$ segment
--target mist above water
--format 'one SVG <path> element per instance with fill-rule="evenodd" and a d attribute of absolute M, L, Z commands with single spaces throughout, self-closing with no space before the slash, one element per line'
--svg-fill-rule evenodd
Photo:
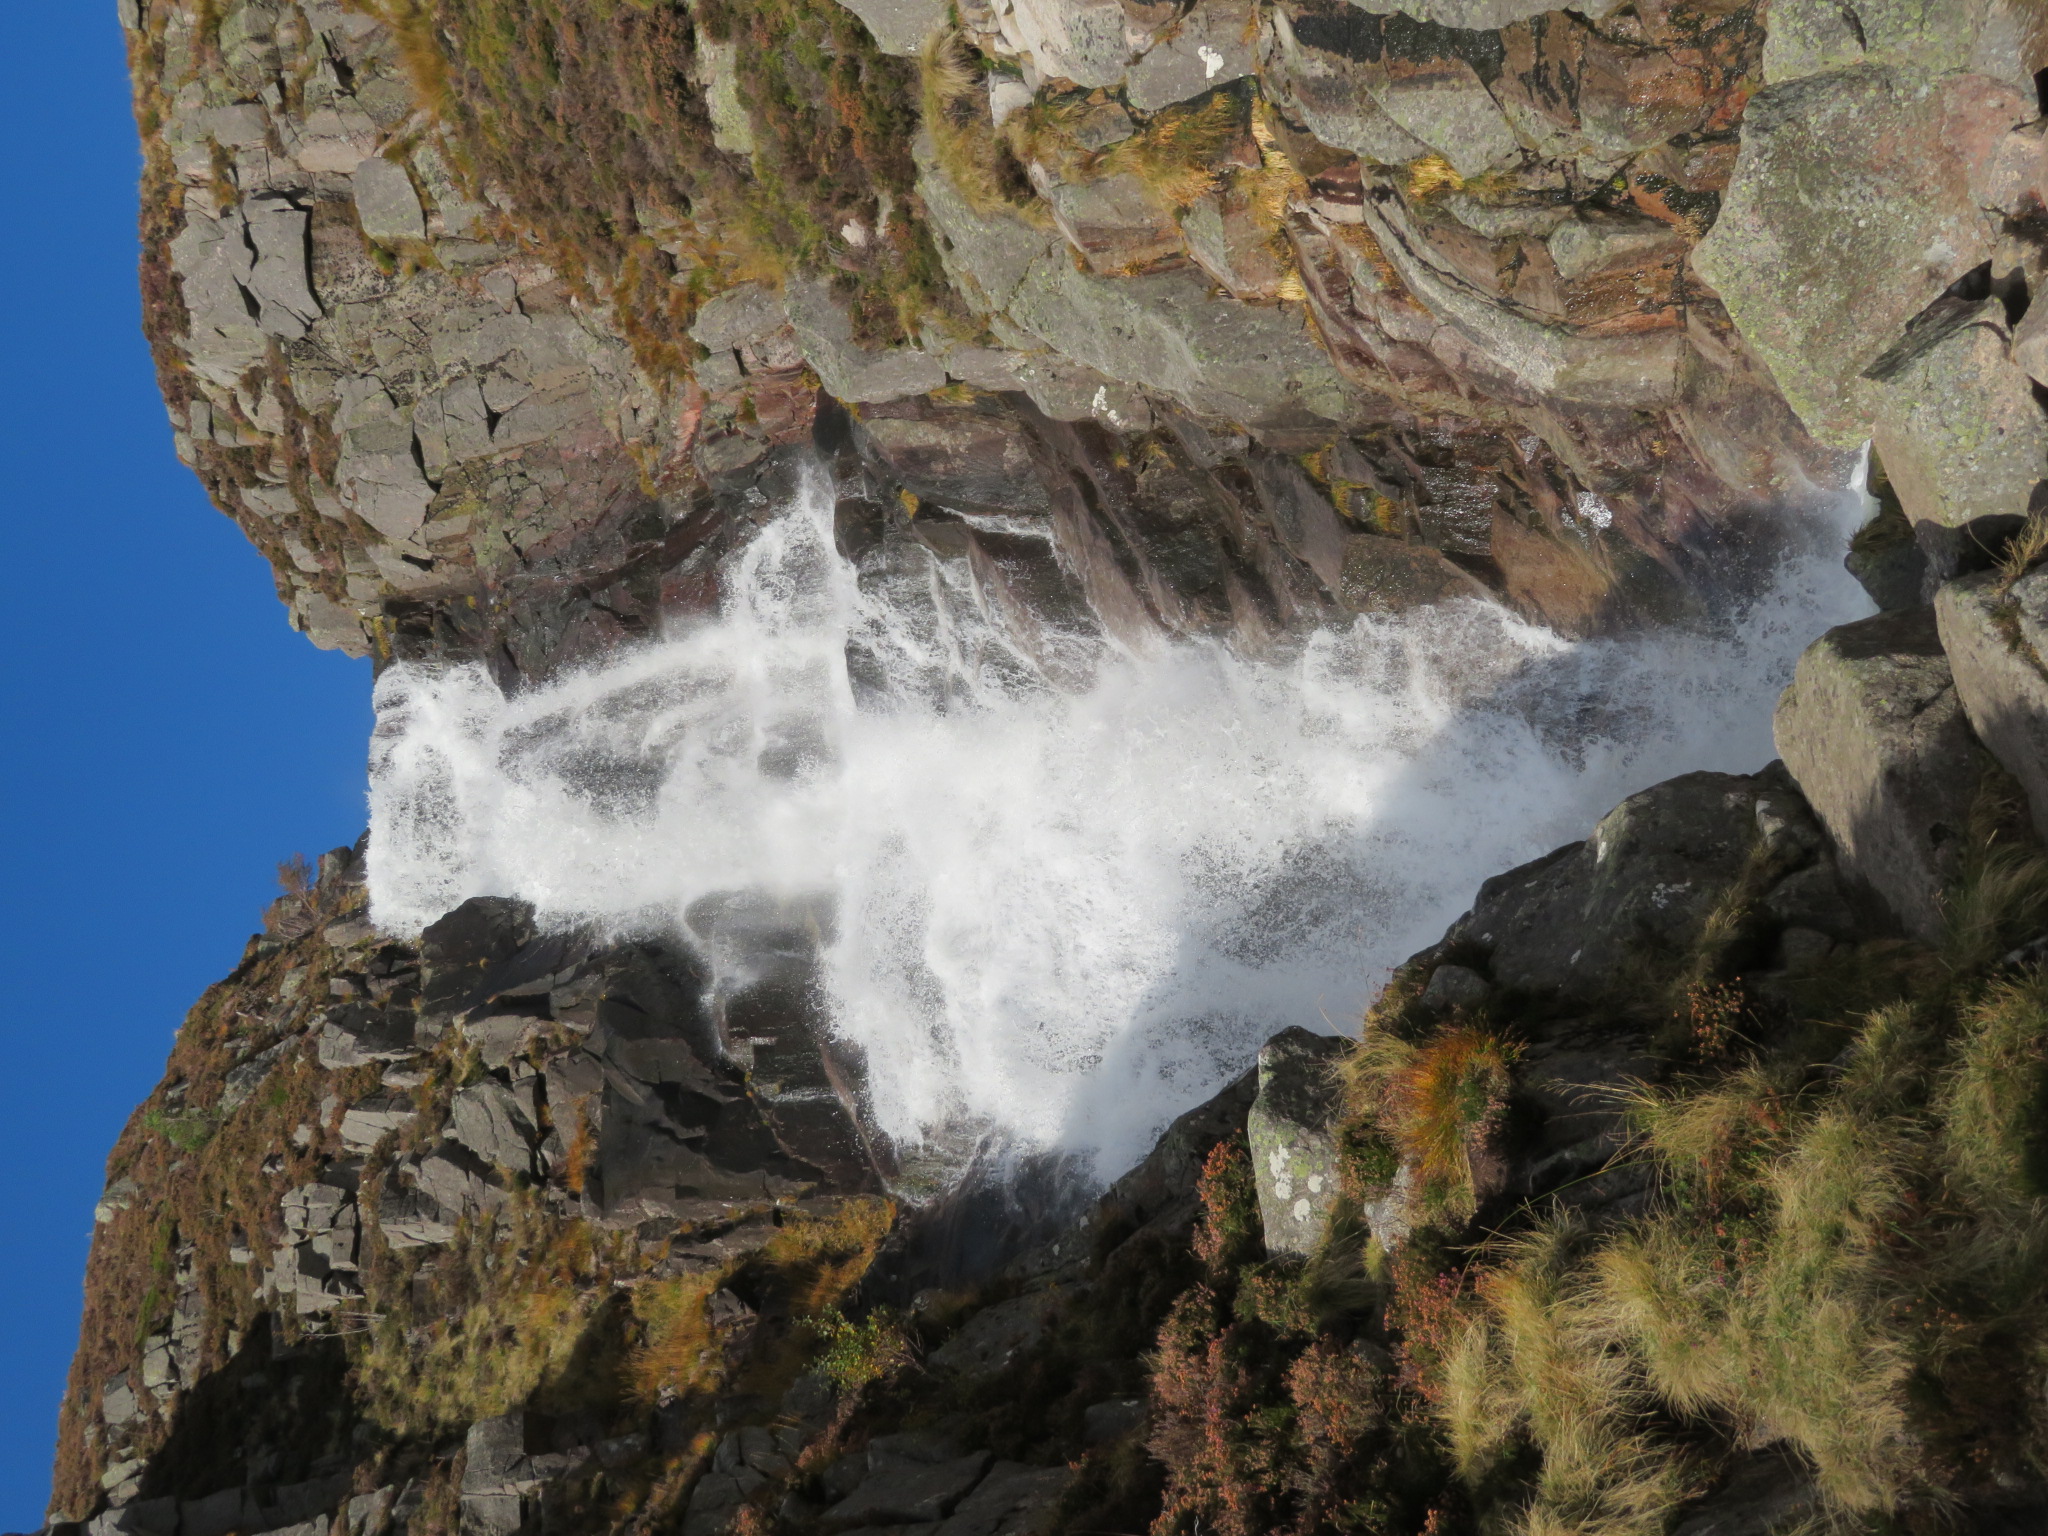
<path fill-rule="evenodd" d="M 412 932 L 473 894 L 521 896 L 549 923 L 643 930 L 720 891 L 827 900 L 834 913 L 822 966 L 834 1028 L 866 1052 L 875 1120 L 901 1143 L 990 1130 L 1021 1146 L 1079 1153 L 1110 1177 L 1141 1155 L 1166 1121 L 1242 1070 L 1263 1040 L 1288 1024 L 1348 1033 L 1397 962 L 1441 934 L 1484 878 L 1579 836 L 1625 794 L 1691 768 L 1751 771 L 1770 759 L 1770 709 L 1805 643 L 1870 606 L 1839 562 L 1861 498 L 1844 495 L 1838 520 L 1817 520 L 1762 593 L 1710 630 L 1573 644 L 1487 604 L 1460 604 L 1318 633 L 1284 661 L 1251 662 L 1215 644 L 1169 644 L 1143 655 L 1079 634 L 1059 640 L 1059 688 L 980 606 L 963 567 L 915 552 L 865 589 L 833 547 L 831 489 L 819 479 L 733 559 L 719 618 L 507 700 L 480 667 L 392 667 L 379 682 L 371 780 L 373 915 L 383 927 Z"/>

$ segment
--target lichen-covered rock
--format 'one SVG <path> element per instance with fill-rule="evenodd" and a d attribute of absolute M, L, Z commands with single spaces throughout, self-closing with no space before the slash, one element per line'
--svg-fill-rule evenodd
<path fill-rule="evenodd" d="M 1275 7 L 1270 18 L 1271 41 L 1262 78 L 1267 88 L 1293 111 L 1319 141 L 1380 164 L 1401 164 L 1420 159 L 1429 149 L 1391 117 L 1371 89 L 1370 34 L 1362 35 L 1365 18 L 1318 10 L 1296 15 L 1284 7 Z"/>
<path fill-rule="evenodd" d="M 1542 14 L 1547 8 L 1538 0 L 1373 0 L 1359 9 L 1383 15 L 1402 15 L 1444 27 L 1471 30 L 1500 28 L 1529 17 Z M 1598 17 L 1615 8 L 1613 0 L 1593 0 L 1582 10 L 1587 16 Z"/>
<path fill-rule="evenodd" d="M 1179 226 L 1188 256 L 1234 297 L 1241 300 L 1271 300 L 1283 294 L 1289 276 L 1281 245 L 1261 219 L 1253 194 L 1234 182 L 1221 191 L 1203 196 L 1179 213 Z"/>
<path fill-rule="evenodd" d="M 1865 437 L 1871 413 L 1859 387 L 1860 375 L 1902 339 L 1908 323 L 1961 277 L 1990 258 L 1999 228 L 1977 199 L 1975 184 L 2002 134 L 2037 114 L 2033 101 L 2010 85 L 1972 74 L 1931 79 L 1916 70 L 1862 66 L 1773 85 L 1756 94 L 1745 115 L 1741 154 L 1718 220 L 1693 258 L 1809 430 L 1826 441 L 1847 445 Z"/>
<path fill-rule="evenodd" d="M 1903 67 L 1935 74 L 1964 70 L 2005 79 L 2020 89 L 2030 88 L 2041 45 L 2022 10 L 1993 0 L 1865 0 L 1850 11 L 1823 0 L 1797 0 L 1772 5 L 1763 63 L 1766 84 L 1868 64 Z"/>
<path fill-rule="evenodd" d="M 352 175 L 353 197 L 358 219 L 366 237 L 387 245 L 399 241 L 423 241 L 426 237 L 425 214 L 410 177 L 402 165 L 377 155 L 362 160 Z"/>
<path fill-rule="evenodd" d="M 1843 875 L 1877 893 L 1908 932 L 1929 940 L 1941 933 L 1941 894 L 1957 873 L 1972 808 L 1987 762 L 1960 701 L 1931 607 L 1860 620 L 1831 630 L 1805 652 L 1774 717 L 1774 734 L 1779 752 L 1837 847 Z"/>
<path fill-rule="evenodd" d="M 1937 593 L 1934 606 L 1941 644 L 1953 674 L 1955 691 L 1978 738 L 2025 789 L 2037 831 L 2048 827 L 2048 577 L 2036 572 L 2008 585 L 2000 573 L 1987 572 L 1948 582 Z"/>
<path fill-rule="evenodd" d="M 1052 187 L 1047 199 L 1056 224 L 1093 273 L 1122 277 L 1184 263 L 1185 249 L 1178 224 L 1137 176 L 1129 173 Z"/>
<path fill-rule="evenodd" d="M 1981 517 L 2023 514 L 2035 487 L 2048 475 L 2048 420 L 2035 400 L 2035 385 L 2014 361 L 2003 302 L 1994 298 L 1971 303 L 1946 301 L 1868 372 L 1865 392 L 1872 415 L 1872 441 L 1909 518 L 1958 528 Z"/>
<path fill-rule="evenodd" d="M 1125 8 L 1116 0 L 1013 0 L 1001 21 L 1003 35 L 1015 52 L 1031 56 L 1042 74 L 1067 79 L 1085 88 L 1119 84 L 1134 50 Z"/>
<path fill-rule="evenodd" d="M 1247 1117 L 1246 1134 L 1255 1175 L 1266 1248 L 1272 1254 L 1311 1255 L 1322 1241 L 1341 1190 L 1336 1132 L 1341 1116 L 1341 1097 L 1332 1072 L 1345 1045 L 1334 1037 L 1317 1036 L 1297 1027 L 1275 1036 L 1259 1051 L 1257 1096 Z"/>
<path fill-rule="evenodd" d="M 1150 114 L 1255 73 L 1254 43 L 1258 30 L 1258 14 L 1250 0 L 1196 0 L 1174 26 L 1145 52 L 1131 68 L 1125 82 L 1125 96 L 1133 109 Z"/>
<path fill-rule="evenodd" d="M 1182 271 L 1128 279 L 1104 279 L 1077 272 L 1062 256 L 1037 258 L 1018 284 L 1004 311 L 1013 324 L 1056 351 L 1110 378 L 1122 379 L 1179 400 L 1197 412 L 1257 423 L 1312 419 L 1341 422 L 1348 410 L 1346 390 L 1296 309 L 1256 308 L 1213 297 L 1206 279 Z"/>

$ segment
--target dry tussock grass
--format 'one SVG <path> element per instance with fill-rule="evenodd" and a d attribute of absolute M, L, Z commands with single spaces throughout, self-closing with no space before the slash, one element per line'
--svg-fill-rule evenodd
<path fill-rule="evenodd" d="M 1345 1076 L 1353 1103 L 1380 1128 L 1410 1170 L 1423 1208 L 1452 1220 L 1468 1217 L 1477 1206 L 1478 1188 L 1474 1159 L 1505 1107 L 1518 1048 L 1479 1024 L 1460 1024 L 1418 1044 L 1404 1040 L 1390 1030 L 1368 1028 L 1363 1043 L 1346 1063 Z"/>
<path fill-rule="evenodd" d="M 1248 130 L 1246 105 L 1240 97 L 1224 90 L 1204 100 L 1164 109 L 1131 137 L 1109 147 L 1099 159 L 1101 175 L 1133 174 L 1163 207 L 1183 209 L 1215 189 L 1224 173 L 1223 156 Z"/>
<path fill-rule="evenodd" d="M 1438 1277 L 1470 1300 L 1428 1312 L 1426 1349 L 1409 1348 L 1463 1478 L 1525 1536 L 1568 1531 L 1650 1536 L 1717 1477 L 1734 1451 L 1772 1445 L 1790 1448 L 1813 1470 L 1824 1522 L 1885 1520 L 1910 1509 L 1938 1513 L 1987 1477 L 2028 1476 L 2048 1452 L 2048 1420 L 2016 1373 L 2048 1347 L 2048 968 L 2007 963 L 2012 946 L 2048 927 L 2048 859 L 2008 831 L 2014 807 L 1992 794 L 1980 810 L 1962 877 L 1945 899 L 1950 926 L 1941 953 L 1901 970 L 1910 994 L 1841 1023 L 1824 1064 L 1751 1046 L 1704 1078 L 1635 1089 L 1623 1099 L 1639 1157 L 1657 1174 L 1655 1204 L 1628 1224 L 1593 1232 L 1560 1215 L 1470 1251 L 1463 1272 Z M 1408 988 L 1385 1003 L 1348 1070 L 1354 1111 L 1378 1124 L 1412 1167 L 1455 1172 L 1460 1128 L 1483 1120 L 1508 1070 L 1485 1035 L 1461 1023 L 1416 1040 Z M 1703 934 L 1704 948 L 1733 945 L 1741 923 L 1733 906 L 1726 932 Z M 1434 1218 L 1455 1221 L 1470 1205 L 1442 1199 Z"/>
<path fill-rule="evenodd" d="M 2002 577 L 2001 590 L 2008 590 L 2048 553 L 2048 513 L 2034 512 L 2028 515 L 2020 530 L 2011 536 L 1998 562 Z"/>

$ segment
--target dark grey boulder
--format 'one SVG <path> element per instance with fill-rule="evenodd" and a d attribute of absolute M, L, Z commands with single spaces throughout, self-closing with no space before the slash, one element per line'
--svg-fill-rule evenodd
<path fill-rule="evenodd" d="M 484 1165 L 514 1172 L 531 1171 L 539 1133 L 531 1091 L 522 1096 L 497 1081 L 487 1080 L 457 1091 L 450 1106 L 450 1135 L 476 1155 Z"/>
<path fill-rule="evenodd" d="M 859 1526 L 937 1521 L 950 1513 L 980 1480 L 992 1461 L 989 1451 L 979 1451 L 938 1462 L 923 1462 L 906 1455 L 888 1456 L 879 1465 L 871 1447 L 869 1474 L 849 1496 L 824 1512 L 823 1521 L 828 1528 L 844 1530 Z"/>
<path fill-rule="evenodd" d="M 1021 1536 L 1044 1529 L 1056 1503 L 1077 1475 L 1068 1467 L 1037 1467 L 999 1460 L 946 1520 L 934 1527 L 934 1536 Z"/>
<path fill-rule="evenodd" d="M 1093 1404 L 1084 1410 L 1084 1434 L 1090 1444 L 1108 1444 L 1144 1427 L 1147 1415 L 1146 1400 L 1142 1398 L 1121 1398 Z"/>
<path fill-rule="evenodd" d="M 1445 962 L 1435 968 L 1421 995 L 1420 1001 L 1423 1008 L 1433 1013 L 1453 1013 L 1472 1009 L 1485 1001 L 1490 989 L 1486 978 L 1470 968 Z"/>
<path fill-rule="evenodd" d="M 1039 1292 L 1016 1297 L 985 1308 L 973 1315 L 951 1338 L 930 1353 L 929 1363 L 933 1368 L 971 1377 L 988 1376 L 1002 1371 L 1020 1353 L 1040 1341 L 1060 1299 L 1051 1293 Z"/>
<path fill-rule="evenodd" d="M 1739 878 L 1760 838 L 1758 811 L 1763 784 L 1756 778 L 1694 772 L 1631 796 L 1607 815 L 1586 843 L 1569 845 L 1483 883 L 1472 911 L 1455 925 L 1446 939 L 1484 955 L 1493 982 L 1500 987 L 1589 999 L 1623 983 L 1641 965 L 1680 956 L 1697 941 L 1708 913 Z"/>

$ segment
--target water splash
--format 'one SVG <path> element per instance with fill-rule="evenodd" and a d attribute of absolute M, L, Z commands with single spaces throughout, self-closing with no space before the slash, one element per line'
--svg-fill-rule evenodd
<path fill-rule="evenodd" d="M 834 1027 L 866 1052 L 876 1120 L 903 1144 L 960 1127 L 993 1129 L 1017 1145 L 1077 1153 L 1112 1175 L 1139 1155 L 1170 1117 L 1227 1081 L 1279 1027 L 1349 1030 L 1392 966 L 1442 931 L 1485 877 L 1574 838 L 1626 793 L 1690 768 L 1750 771 L 1770 759 L 1769 712 L 1800 648 L 1823 628 L 1869 610 L 1838 558 L 1860 497 L 1779 566 L 1770 589 L 1714 630 L 1575 644 L 1477 603 L 1319 632 L 1286 661 L 1250 663 L 1213 644 L 1178 644 L 1141 656 L 1080 636 L 1055 637 L 1056 675 L 1085 682 L 1051 686 L 1044 645 L 1027 654 L 979 604 L 964 569 L 911 548 L 890 580 L 861 582 L 834 551 L 830 488 L 814 482 L 734 560 L 720 618 L 508 700 L 479 668 L 392 667 L 379 682 L 371 781 L 373 914 L 384 927 L 412 931 L 472 894 L 530 899 L 544 922 L 644 929 L 719 891 L 769 891 L 836 911 L 823 961 Z"/>

